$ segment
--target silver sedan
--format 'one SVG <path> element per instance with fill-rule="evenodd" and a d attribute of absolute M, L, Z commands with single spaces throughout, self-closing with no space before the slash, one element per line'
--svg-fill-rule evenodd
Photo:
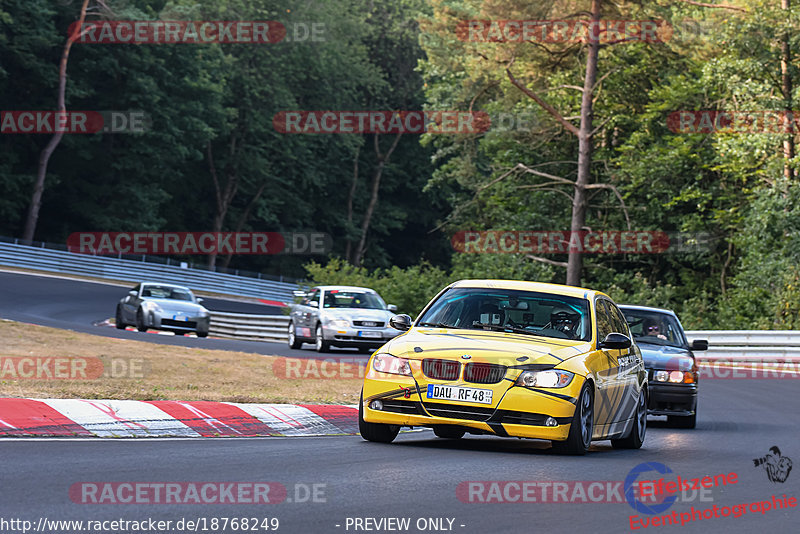
<path fill-rule="evenodd" d="M 318 352 L 327 352 L 330 347 L 354 347 L 364 352 L 378 348 L 401 332 L 389 327 L 389 320 L 396 310 L 396 306 L 386 304 L 374 290 L 368 288 L 351 286 L 318 286 L 307 292 L 295 292 L 301 301 L 293 306 L 288 329 L 288 344 L 290 348 L 297 349 L 304 343 L 313 343 Z"/>
<path fill-rule="evenodd" d="M 115 318 L 116 328 L 123 329 L 129 324 L 134 325 L 141 332 L 153 329 L 171 331 L 177 334 L 195 332 L 198 337 L 207 337 L 209 331 L 210 315 L 208 310 L 201 305 L 203 299 L 195 297 L 189 288 L 168 284 L 143 282 L 137 285 L 117 304 Z"/>

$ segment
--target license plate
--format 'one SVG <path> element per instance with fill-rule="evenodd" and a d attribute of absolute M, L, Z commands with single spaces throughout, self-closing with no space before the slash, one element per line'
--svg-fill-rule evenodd
<path fill-rule="evenodd" d="M 381 338 L 381 334 L 380 332 L 370 331 L 358 331 L 358 337 L 369 338 Z"/>
<path fill-rule="evenodd" d="M 173 315 L 173 320 L 178 321 L 188 321 L 188 319 L 186 316 L 182 315 Z"/>
<path fill-rule="evenodd" d="M 491 404 L 493 391 L 488 389 L 483 389 L 467 387 L 427 384 L 427 398 L 432 399 L 442 399 L 456 401 Z"/>

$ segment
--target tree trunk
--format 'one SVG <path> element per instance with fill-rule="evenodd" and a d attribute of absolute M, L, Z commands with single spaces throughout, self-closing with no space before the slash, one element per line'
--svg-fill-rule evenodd
<path fill-rule="evenodd" d="M 353 177 L 347 200 L 347 215 L 346 219 L 347 223 L 347 231 L 349 232 L 353 216 L 353 203 L 358 181 L 360 146 L 358 146 L 354 158 L 354 164 Z M 352 263 L 351 253 L 352 245 L 352 240 L 348 234 L 346 241 L 345 260 Z"/>
<path fill-rule="evenodd" d="M 51 156 L 65 133 L 61 131 L 54 134 L 41 152 L 38 162 L 36 178 L 22 236 L 23 242 L 32 242 L 38 221 L 42 197 L 44 190 L 48 163 Z M 89 0 L 83 0 L 79 18 L 76 28 L 76 33 L 70 33 L 63 49 L 59 67 L 59 82 L 57 98 L 58 113 L 66 113 L 65 100 L 65 94 L 67 67 L 70 50 L 73 43 L 82 34 L 81 29 L 85 20 Z"/>
<path fill-rule="evenodd" d="M 229 160 L 225 168 L 226 182 L 223 189 L 220 184 L 213 157 L 211 142 L 207 142 L 207 153 L 209 169 L 213 181 L 215 192 L 216 207 L 212 231 L 216 233 L 222 231 L 225 219 L 229 208 L 238 190 L 238 173 L 235 168 L 236 146 L 237 146 L 235 134 L 233 132 L 231 136 Z M 208 265 L 209 270 L 215 270 L 216 266 L 216 260 L 218 255 L 216 251 L 209 254 Z"/>
<path fill-rule="evenodd" d="M 366 238 L 374 211 L 377 204 L 380 184 L 382 173 L 386 163 L 388 162 L 397 145 L 402 134 L 398 133 L 386 154 L 381 154 L 378 142 L 379 136 L 375 133 L 374 140 L 374 145 L 377 158 L 377 165 L 373 175 L 372 188 L 370 200 L 363 219 L 360 239 L 353 260 L 353 265 L 360 266 L 366 249 Z"/>
<path fill-rule="evenodd" d="M 786 131 L 785 137 L 783 143 L 784 167 L 784 177 L 789 181 L 797 174 L 791 169 L 789 161 L 795 156 L 794 120 L 792 106 L 792 80 L 790 70 L 791 61 L 790 36 L 788 32 L 784 32 L 782 36 L 782 53 L 781 62 L 782 84 L 782 94 L 785 107 L 784 124 Z M 782 10 L 789 11 L 790 7 L 790 0 L 782 0 Z"/>
<path fill-rule="evenodd" d="M 577 232 L 583 230 L 586 218 L 586 187 L 589 183 L 591 169 L 593 117 L 593 95 L 597 74 L 597 68 L 599 45 L 599 35 L 595 35 L 597 39 L 589 38 L 585 77 L 582 96 L 580 116 L 580 126 L 578 135 L 579 147 L 577 175 L 573 198 L 571 224 L 571 232 Z M 582 252 L 571 249 L 568 256 L 566 285 L 577 286 L 581 285 L 582 265 Z M 592 6 L 591 10 L 592 20 L 590 27 L 594 26 L 595 30 L 599 33 L 600 7 L 600 0 L 592 0 Z"/>
<path fill-rule="evenodd" d="M 241 215 L 233 232 L 241 232 L 243 228 L 250 216 L 250 214 L 269 183 L 264 182 L 259 188 L 248 204 L 246 208 Z M 234 254 L 228 253 L 225 257 L 222 267 L 224 269 L 228 268 L 233 255 Z"/>

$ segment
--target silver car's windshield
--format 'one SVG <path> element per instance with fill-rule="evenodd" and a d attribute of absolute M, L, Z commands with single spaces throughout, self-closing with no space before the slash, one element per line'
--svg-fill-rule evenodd
<path fill-rule="evenodd" d="M 382 310 L 387 308 L 385 304 L 380 297 L 373 293 L 342 290 L 329 290 L 325 292 L 323 306 L 325 308 L 349 308 L 372 309 Z"/>
<path fill-rule="evenodd" d="M 591 322 L 588 301 L 584 299 L 543 293 L 516 290 L 477 288 L 452 288 L 441 296 L 418 320 L 417 326 L 428 326 L 507 331 L 537 336 L 587 341 L 591 339 Z"/>
<path fill-rule="evenodd" d="M 141 298 L 149 298 L 168 299 L 193 302 L 192 294 L 188 291 L 184 289 L 175 287 L 155 285 L 148 285 L 143 288 Z"/>
<path fill-rule="evenodd" d="M 659 345 L 686 348 L 686 342 L 680 326 L 674 316 L 670 314 L 644 310 L 628 309 L 622 310 L 629 325 L 632 335 L 638 342 Z"/>

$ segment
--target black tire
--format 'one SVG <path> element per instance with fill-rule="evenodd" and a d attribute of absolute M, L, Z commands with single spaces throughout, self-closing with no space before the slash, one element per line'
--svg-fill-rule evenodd
<path fill-rule="evenodd" d="M 459 439 L 463 437 L 466 432 L 462 429 L 456 427 L 448 426 L 438 426 L 433 428 L 433 432 L 437 437 L 445 439 Z"/>
<path fill-rule="evenodd" d="M 363 416 L 363 393 L 359 401 L 359 431 L 363 439 L 367 441 L 383 443 L 391 443 L 397 436 L 400 429 L 400 425 L 391 425 L 387 424 L 371 423 L 364 421 Z"/>
<path fill-rule="evenodd" d="M 578 400 L 568 436 L 566 441 L 553 441 L 553 447 L 555 451 L 562 454 L 575 455 L 585 455 L 591 444 L 594 417 L 593 408 L 593 391 L 588 381 L 586 381 L 583 386 L 579 395 Z"/>
<path fill-rule="evenodd" d="M 667 421 L 667 425 L 677 428 L 692 429 L 696 428 L 696 411 L 694 415 L 688 416 L 668 416 Z"/>
<path fill-rule="evenodd" d="M 643 388 L 637 401 L 637 408 L 635 414 L 635 420 L 630 431 L 628 437 L 617 439 L 611 439 L 612 446 L 617 449 L 637 449 L 641 448 L 645 438 L 647 426 L 647 405 L 648 401 L 647 394 L 647 390 Z"/>
<path fill-rule="evenodd" d="M 136 327 L 139 332 L 145 332 L 148 330 L 147 326 L 144 321 L 144 314 L 142 309 L 138 309 L 136 316 Z"/>
<path fill-rule="evenodd" d="M 209 333 L 210 332 L 204 331 L 197 331 L 196 334 L 198 338 L 207 338 Z"/>
<path fill-rule="evenodd" d="M 122 319 L 122 314 L 120 306 L 118 305 L 116 309 L 115 320 L 115 327 L 118 329 L 123 330 L 127 327 Z"/>
<path fill-rule="evenodd" d="M 326 341 L 323 336 L 323 332 L 322 325 L 318 324 L 316 328 L 315 335 L 315 345 L 316 351 L 322 353 L 326 353 L 330 351 L 330 342 Z"/>
<path fill-rule="evenodd" d="M 287 334 L 288 344 L 289 348 L 294 349 L 301 349 L 303 342 L 297 339 L 296 335 L 295 328 L 293 321 L 289 321 L 288 330 Z"/>

